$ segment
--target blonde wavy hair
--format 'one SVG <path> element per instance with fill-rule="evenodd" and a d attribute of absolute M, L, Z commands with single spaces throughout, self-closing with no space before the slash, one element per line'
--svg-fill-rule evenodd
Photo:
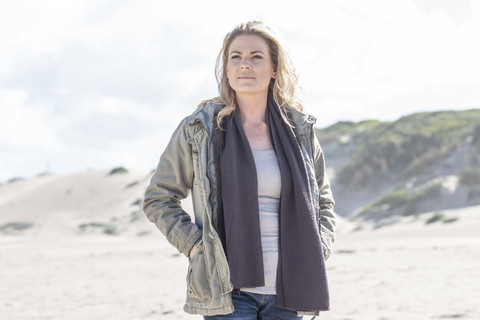
<path fill-rule="evenodd" d="M 226 35 L 223 42 L 223 46 L 217 57 L 215 71 L 216 79 L 218 84 L 219 96 L 210 101 L 219 102 L 226 105 L 219 112 L 217 118 L 217 124 L 220 129 L 222 120 L 226 116 L 231 114 L 236 108 L 235 92 L 231 87 L 228 80 L 226 72 L 226 68 L 230 46 L 233 40 L 240 35 L 257 35 L 265 40 L 270 50 L 271 60 L 276 70 L 276 77 L 271 79 L 268 90 L 272 92 L 275 101 L 279 107 L 284 119 L 288 122 L 285 107 L 289 106 L 302 111 L 303 107 L 297 95 L 298 76 L 290 57 L 273 30 L 260 21 L 251 21 L 239 25 Z"/>

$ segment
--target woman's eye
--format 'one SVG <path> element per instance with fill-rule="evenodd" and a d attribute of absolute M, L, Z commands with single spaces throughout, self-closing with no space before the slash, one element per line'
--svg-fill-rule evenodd
<path fill-rule="evenodd" d="M 263 57 L 259 55 L 255 55 L 254 57 L 253 55 L 253 59 L 262 59 Z"/>
<path fill-rule="evenodd" d="M 240 56 L 239 55 L 235 55 L 231 57 L 232 60 L 236 59 L 240 59 Z"/>

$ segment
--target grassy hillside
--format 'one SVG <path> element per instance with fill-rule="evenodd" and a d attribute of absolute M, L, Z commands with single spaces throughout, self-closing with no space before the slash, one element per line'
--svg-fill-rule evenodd
<path fill-rule="evenodd" d="M 355 208 L 356 213 L 367 215 L 376 210 L 378 216 L 378 208 L 387 208 L 389 212 L 412 214 L 422 210 L 428 210 L 428 206 L 422 205 L 427 201 L 442 196 L 442 183 L 434 182 L 435 179 L 452 175 L 458 178 L 458 186 L 463 186 L 470 202 L 476 202 L 476 198 L 480 198 L 480 110 L 419 113 L 403 117 L 394 122 L 382 122 L 373 120 L 360 122 L 340 122 L 324 129 L 318 129 L 316 133 L 324 149 L 328 164 L 330 159 L 335 165 L 335 174 L 332 183 L 342 198 L 359 192 L 372 199 L 364 199 L 361 208 Z M 343 215 L 349 215 L 353 212 L 347 212 Z M 349 201 L 348 199 L 340 199 L 336 200 Z"/>

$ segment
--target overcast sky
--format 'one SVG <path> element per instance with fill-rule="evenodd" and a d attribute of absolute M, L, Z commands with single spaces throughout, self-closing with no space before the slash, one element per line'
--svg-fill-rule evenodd
<path fill-rule="evenodd" d="M 17 176 L 29 178 L 45 171 L 59 173 L 83 171 L 89 168 L 110 168 L 121 166 L 148 171 L 154 168 L 172 132 L 182 118 L 193 112 L 200 101 L 218 95 L 214 74 L 215 60 L 225 34 L 240 22 L 257 19 L 263 20 L 282 34 L 299 73 L 305 110 L 317 117 L 317 127 L 324 127 L 341 120 L 357 121 L 367 119 L 393 120 L 415 112 L 453 109 L 460 110 L 480 107 L 480 0 L 405 0 L 239 1 L 156 1 L 152 0 L 120 1 L 109 0 L 47 1 L 0 0 L 0 182 Z"/>

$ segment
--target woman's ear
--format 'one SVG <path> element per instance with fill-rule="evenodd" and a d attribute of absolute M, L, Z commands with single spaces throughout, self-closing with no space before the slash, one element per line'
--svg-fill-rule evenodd
<path fill-rule="evenodd" d="M 276 77 L 276 67 L 273 68 L 272 78 L 275 79 Z"/>

